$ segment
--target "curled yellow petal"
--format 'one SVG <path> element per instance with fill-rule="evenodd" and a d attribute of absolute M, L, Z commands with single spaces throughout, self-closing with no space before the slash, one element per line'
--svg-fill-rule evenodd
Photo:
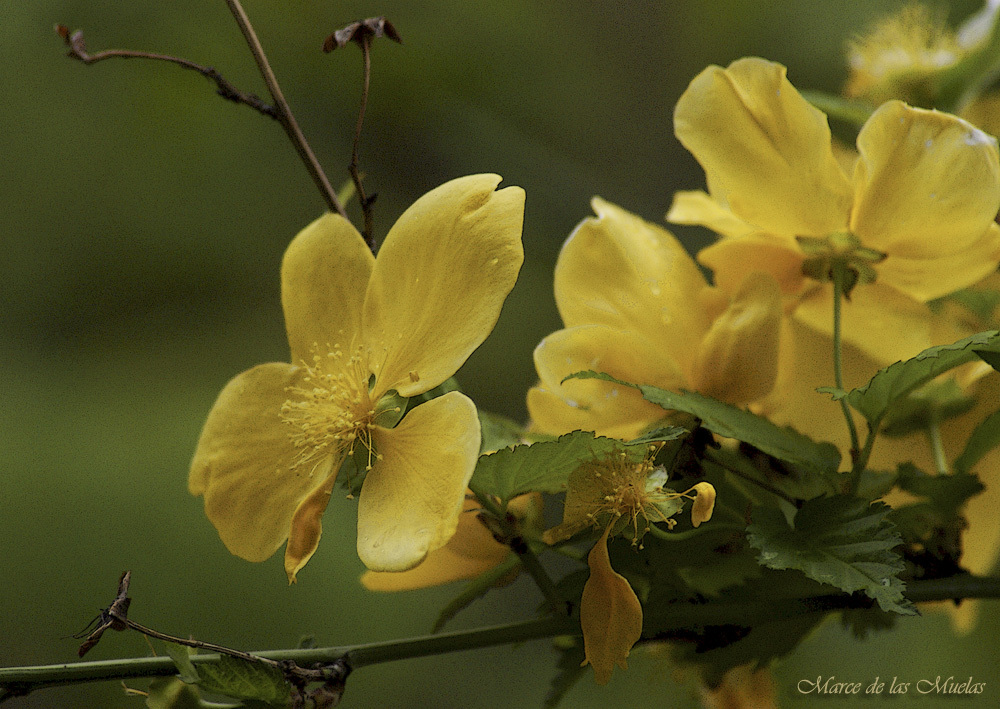
<path fill-rule="evenodd" d="M 581 324 L 597 324 L 616 329 L 640 332 L 665 344 L 680 339 L 689 340 L 699 337 L 709 326 L 700 310 L 690 307 L 690 302 L 707 284 L 699 268 L 677 239 L 664 228 L 646 221 L 600 198 L 593 198 L 592 206 L 597 216 L 584 219 L 565 242 L 555 267 L 554 286 L 557 306 L 566 328 Z"/>
<path fill-rule="evenodd" d="M 609 527 L 587 556 L 591 574 L 582 593 L 580 612 L 585 654 L 584 664 L 593 665 L 597 683 L 603 685 L 609 682 L 615 665 L 627 670 L 626 660 L 634 644 L 641 638 L 643 613 L 640 602 L 626 579 L 611 568 L 607 547 Z"/>
<path fill-rule="evenodd" d="M 288 540 L 285 551 L 284 566 L 290 584 L 296 582 L 296 575 L 309 560 L 317 548 L 322 532 L 321 518 L 329 502 L 335 481 L 335 477 L 330 477 L 324 485 L 316 490 L 298 506 L 292 520 Z"/>
<path fill-rule="evenodd" d="M 783 312 L 781 294 L 777 282 L 768 274 L 756 272 L 748 275 L 729 307 L 715 320 L 710 330 L 699 346 L 692 381 L 694 390 L 731 403 L 744 403 L 763 397 L 772 389 L 777 375 L 781 326 Z"/>
<path fill-rule="evenodd" d="M 710 483 L 704 482 L 700 482 L 695 485 L 693 489 L 696 495 L 692 506 L 691 518 L 693 527 L 697 528 L 702 523 L 711 519 L 714 508 L 716 497 L 716 490 Z"/>
<path fill-rule="evenodd" d="M 523 260 L 521 237 L 525 193 L 518 187 L 495 190 L 501 179 L 498 175 L 476 175 L 452 180 L 426 194 L 408 208 L 390 230 L 375 262 L 364 305 L 364 340 L 372 352 L 371 367 L 377 378 L 376 395 L 395 388 L 402 396 L 413 396 L 435 387 L 454 374 L 493 329 L 505 299 L 515 282 Z"/>
<path fill-rule="evenodd" d="M 845 228 L 851 204 L 851 187 L 833 155 L 827 117 L 807 103 L 787 79 L 785 66 L 754 57 L 736 60 L 725 69 L 713 65 L 699 74 L 680 98 L 675 109 L 674 121 L 676 136 L 704 168 L 712 196 L 728 206 L 738 218 L 770 233 L 822 235 Z"/>
<path fill-rule="evenodd" d="M 480 426 L 474 403 L 463 394 L 451 392 L 418 406 L 409 412 L 395 429 L 374 428 L 373 437 L 378 457 L 363 483 L 358 506 L 358 555 L 368 568 L 377 571 L 403 571 L 415 567 L 432 551 L 445 545 L 454 534 L 458 525 L 467 486 L 478 458 L 480 443 Z"/>

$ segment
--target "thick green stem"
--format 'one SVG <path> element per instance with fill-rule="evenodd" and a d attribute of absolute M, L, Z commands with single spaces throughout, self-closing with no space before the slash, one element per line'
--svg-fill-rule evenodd
<path fill-rule="evenodd" d="M 841 261 L 835 260 L 832 266 L 833 289 L 833 359 L 835 385 L 840 391 L 844 389 L 842 367 L 841 305 L 845 287 L 846 277 L 845 264 Z M 840 405 L 846 421 L 850 437 L 852 460 L 856 462 L 858 458 L 860 449 L 858 436 L 854 420 L 846 399 L 840 399 Z"/>

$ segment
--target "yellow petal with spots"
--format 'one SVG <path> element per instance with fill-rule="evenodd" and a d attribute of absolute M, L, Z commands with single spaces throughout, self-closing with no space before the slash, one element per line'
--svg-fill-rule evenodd
<path fill-rule="evenodd" d="M 372 352 L 370 364 L 377 377 L 376 394 L 395 388 L 404 396 L 413 396 L 435 387 L 454 374 L 493 329 L 507 295 L 513 287 L 523 260 L 521 237 L 525 192 L 515 186 L 496 191 L 500 176 L 476 175 L 453 180 L 427 193 L 406 210 L 390 230 L 375 262 L 364 306 L 364 340 Z"/>
<path fill-rule="evenodd" d="M 395 429 L 374 428 L 373 438 L 378 457 L 363 483 L 358 506 L 358 555 L 368 568 L 377 571 L 403 571 L 415 567 L 432 551 L 445 545 L 455 533 L 463 505 L 466 489 L 478 458 L 480 443 L 480 426 L 474 403 L 463 394 L 452 392 L 419 405 L 410 411 Z"/>

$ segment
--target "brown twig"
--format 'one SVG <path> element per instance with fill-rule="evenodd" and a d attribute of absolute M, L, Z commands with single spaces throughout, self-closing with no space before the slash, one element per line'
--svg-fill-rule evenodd
<path fill-rule="evenodd" d="M 353 42 L 361 48 L 363 60 L 363 85 L 353 144 L 351 161 L 348 168 L 357 193 L 363 216 L 363 227 L 362 234 L 372 253 L 376 251 L 373 230 L 373 207 L 377 194 L 366 195 L 363 185 L 363 176 L 359 169 L 359 146 L 369 93 L 371 70 L 371 43 L 373 39 L 385 36 L 400 44 L 402 40 L 392 24 L 383 17 L 376 17 L 352 23 L 330 35 L 325 41 L 323 47 L 324 52 L 329 52 Z"/>
<path fill-rule="evenodd" d="M 266 103 L 258 96 L 240 91 L 214 68 L 203 66 L 185 59 L 174 56 L 141 51 L 121 50 L 106 50 L 92 54 L 87 52 L 82 30 L 77 30 L 71 33 L 65 25 L 56 25 L 56 31 L 70 49 L 67 55 L 88 65 L 111 58 L 138 58 L 169 62 L 197 72 L 214 82 L 217 87 L 217 94 L 228 100 L 246 105 L 273 119 L 279 118 L 275 107 Z"/>
<path fill-rule="evenodd" d="M 284 96 L 257 36 L 239 0 L 225 0 L 237 23 L 250 49 L 260 72 L 275 103 L 275 107 L 278 113 L 278 119 L 327 203 L 331 211 L 335 211 L 344 218 L 348 219 L 346 212 L 296 121 Z"/>

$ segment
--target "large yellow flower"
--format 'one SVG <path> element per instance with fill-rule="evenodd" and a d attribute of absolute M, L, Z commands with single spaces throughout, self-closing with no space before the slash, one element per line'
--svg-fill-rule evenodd
<path fill-rule="evenodd" d="M 292 362 L 263 364 L 238 375 L 224 388 L 209 415 L 195 453 L 189 479 L 190 493 L 204 496 L 206 513 L 231 552 L 253 562 L 269 558 L 287 538 L 284 567 L 291 581 L 314 553 L 321 535 L 321 521 L 343 459 L 353 452 L 367 458 L 367 472 L 359 498 L 357 547 L 360 558 L 372 570 L 397 571 L 411 568 L 453 536 L 480 447 L 480 429 L 474 404 L 461 393 L 451 392 L 415 407 L 400 420 L 394 398 L 382 399 L 391 390 L 406 398 L 426 392 L 449 378 L 491 331 L 524 259 L 520 238 L 525 194 L 518 187 L 496 191 L 499 176 L 477 175 L 450 181 L 419 199 L 395 222 L 376 260 L 350 222 L 330 213 L 310 224 L 290 244 L 282 264 L 282 298 Z"/>
<path fill-rule="evenodd" d="M 580 370 L 598 370 L 629 382 L 696 391 L 733 403 L 748 403 L 766 394 L 773 386 L 778 367 L 781 302 L 778 285 L 764 273 L 752 273 L 723 289 L 710 288 L 694 260 L 668 231 L 597 197 L 591 203 L 598 217 L 584 219 L 569 237 L 559 256 L 555 271 L 555 297 L 565 328 L 545 338 L 535 350 L 535 364 L 541 383 L 528 392 L 528 408 L 536 429 L 553 434 L 582 429 L 620 438 L 630 439 L 665 415 L 661 408 L 644 400 L 637 390 L 596 380 L 562 380 Z"/>
<path fill-rule="evenodd" d="M 1000 206 L 1000 161 L 996 140 L 959 118 L 890 101 L 878 109 L 862 128 L 857 140 L 859 154 L 850 177 L 837 164 L 825 115 L 808 104 L 786 79 L 784 66 L 750 57 L 736 61 L 726 69 L 711 66 L 694 79 L 677 104 L 674 118 L 676 135 L 705 169 L 709 192 L 678 193 L 668 217 L 673 223 L 704 224 L 725 237 L 699 254 L 699 260 L 714 270 L 717 284 L 724 289 L 736 276 L 729 266 L 738 264 L 737 274 L 754 268 L 772 273 L 795 308 L 795 318 L 827 334 L 832 331 L 832 286 L 823 275 L 826 264 L 838 259 L 858 276 L 858 283 L 843 311 L 844 337 L 884 363 L 911 356 L 932 344 L 926 302 L 977 282 L 1000 264 L 1000 227 L 993 221 Z"/>

